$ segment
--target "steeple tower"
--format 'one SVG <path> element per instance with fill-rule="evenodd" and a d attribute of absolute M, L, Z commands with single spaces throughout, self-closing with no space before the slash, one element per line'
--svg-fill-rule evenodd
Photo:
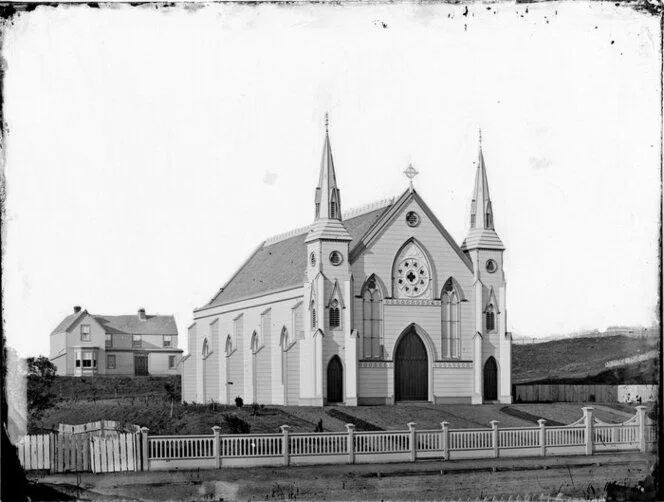
<path fill-rule="evenodd" d="M 503 250 L 504 247 L 495 231 L 492 206 L 490 195 L 485 163 L 482 150 L 482 138 L 480 129 L 479 138 L 478 163 L 475 182 L 473 198 L 471 205 L 470 226 L 469 232 L 461 247 L 464 251 L 478 248 Z"/>
<path fill-rule="evenodd" d="M 306 242 L 316 239 L 345 240 L 351 241 L 351 237 L 342 222 L 340 194 L 337 184 L 329 133 L 329 121 L 327 113 L 325 119 L 325 136 L 322 155 L 318 185 L 315 192 L 315 220 L 305 241 Z"/>

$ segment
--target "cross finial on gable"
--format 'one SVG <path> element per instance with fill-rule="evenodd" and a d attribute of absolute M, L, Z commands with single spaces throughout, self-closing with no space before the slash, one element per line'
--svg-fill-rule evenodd
<path fill-rule="evenodd" d="M 406 170 L 403 171 L 403 172 L 409 180 L 410 188 L 410 190 L 413 190 L 413 179 L 420 173 L 413 166 L 411 162 Z"/>

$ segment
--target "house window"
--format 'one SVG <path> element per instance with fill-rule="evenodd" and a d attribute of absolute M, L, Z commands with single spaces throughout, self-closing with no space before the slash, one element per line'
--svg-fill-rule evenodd
<path fill-rule="evenodd" d="M 116 369 L 116 356 L 114 355 L 107 355 L 107 369 Z"/>
<path fill-rule="evenodd" d="M 168 365 L 169 369 L 174 369 L 176 365 L 176 356 L 172 355 L 168 356 Z"/>
<path fill-rule="evenodd" d="M 331 306 L 329 310 L 329 322 L 330 328 L 338 328 L 340 325 L 340 313 L 338 305 L 338 301 L 336 299 L 332 301 Z"/>
<path fill-rule="evenodd" d="M 172 336 L 170 335 L 164 335 L 163 338 L 163 347 L 171 347 L 172 345 Z"/>
<path fill-rule="evenodd" d="M 142 347 L 142 339 L 141 335 L 132 335 L 132 347 L 134 348 L 138 348 Z"/>
<path fill-rule="evenodd" d="M 495 330 L 495 315 L 493 307 L 493 305 L 489 305 L 486 310 L 486 327 L 487 331 L 491 331 Z"/>
<path fill-rule="evenodd" d="M 91 341 L 91 336 L 90 325 L 81 325 L 81 341 Z"/>
<path fill-rule="evenodd" d="M 112 348 L 113 344 L 112 343 L 112 335 L 107 333 L 105 336 L 105 347 L 108 348 Z"/>
<path fill-rule="evenodd" d="M 80 354 L 80 360 L 77 359 L 77 367 L 89 368 L 91 369 L 97 367 L 96 351 L 82 351 Z"/>

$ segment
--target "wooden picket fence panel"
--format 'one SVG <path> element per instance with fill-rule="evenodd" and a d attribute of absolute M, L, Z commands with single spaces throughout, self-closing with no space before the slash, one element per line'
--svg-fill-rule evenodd
<path fill-rule="evenodd" d="M 113 437 L 92 437 L 90 440 L 90 450 L 91 470 L 95 473 L 100 473 L 130 471 L 138 470 L 137 454 L 138 450 L 136 440 L 136 435 L 129 433 L 121 433 Z"/>
<path fill-rule="evenodd" d="M 52 459 L 50 454 L 50 450 L 52 438 L 50 434 L 44 434 L 40 435 L 31 435 L 22 437 L 18 442 L 16 446 L 19 460 L 25 470 L 39 470 L 46 469 L 50 470 L 52 465 Z"/>
<path fill-rule="evenodd" d="M 85 472 L 90 471 L 89 452 L 89 434 L 58 434 L 51 436 L 54 447 L 52 451 L 53 459 L 53 472 Z"/>

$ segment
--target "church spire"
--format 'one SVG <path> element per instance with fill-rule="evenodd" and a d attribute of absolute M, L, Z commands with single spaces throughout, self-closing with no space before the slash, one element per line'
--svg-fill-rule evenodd
<path fill-rule="evenodd" d="M 473 197 L 471 205 L 471 212 L 470 229 L 468 234 L 461 247 L 464 251 L 477 248 L 486 249 L 504 249 L 503 245 L 495 231 L 492 206 L 490 195 L 485 162 L 483 156 L 481 130 L 480 131 L 479 137 L 478 160 Z"/>
<path fill-rule="evenodd" d="M 329 121 L 327 113 L 325 119 L 325 136 L 318 184 L 315 194 L 315 219 L 304 242 L 310 242 L 317 240 L 351 241 L 352 239 L 342 221 L 341 210 L 340 192 L 337 186 L 336 177 L 329 134 Z"/>
<path fill-rule="evenodd" d="M 315 203 L 316 203 L 315 219 L 332 219 L 341 220 L 340 194 L 337 185 L 331 146 L 329 136 L 329 119 L 326 112 L 325 119 L 325 136 L 318 185 L 316 189 Z"/>
<path fill-rule="evenodd" d="M 480 128 L 479 135 L 478 162 L 473 198 L 471 206 L 471 228 L 485 229 L 494 230 L 493 217 L 485 164 L 482 149 L 482 136 Z"/>

